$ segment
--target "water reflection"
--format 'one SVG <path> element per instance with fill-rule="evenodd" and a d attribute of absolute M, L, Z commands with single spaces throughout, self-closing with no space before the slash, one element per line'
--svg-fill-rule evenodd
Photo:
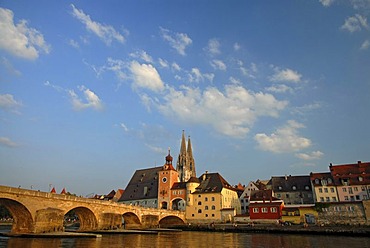
<path fill-rule="evenodd" d="M 168 233 L 161 233 L 157 235 L 149 234 L 135 234 L 105 235 L 101 238 L 65 238 L 61 239 L 49 238 L 41 239 L 29 238 L 10 238 L 0 237 L 0 247 L 12 247 L 39 248 L 48 247 L 52 248 L 56 247 L 69 248 L 75 247 L 86 248 L 101 248 L 136 247 L 172 247 L 176 248 L 189 247 L 210 247 L 214 248 L 221 247 L 250 247 L 254 248 L 269 247 L 282 247 L 286 248 L 307 247 L 327 248 L 348 247 L 354 248 L 361 247 L 370 247 L 370 238 L 360 237 L 321 236 L 270 234 L 227 233 L 198 232 L 172 232 Z"/>

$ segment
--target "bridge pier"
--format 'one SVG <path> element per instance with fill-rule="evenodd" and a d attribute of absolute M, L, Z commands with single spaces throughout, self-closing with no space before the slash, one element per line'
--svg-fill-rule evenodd
<path fill-rule="evenodd" d="M 122 215 L 118 214 L 108 213 L 103 213 L 100 217 L 100 219 L 98 227 L 99 230 L 110 230 L 117 229 L 122 227 Z"/>
<path fill-rule="evenodd" d="M 63 220 L 64 222 L 64 212 L 61 210 L 53 208 L 48 208 L 46 209 L 41 209 L 36 211 L 36 215 L 34 224 L 34 228 L 33 232 L 36 233 L 59 232 L 64 231 Z"/>

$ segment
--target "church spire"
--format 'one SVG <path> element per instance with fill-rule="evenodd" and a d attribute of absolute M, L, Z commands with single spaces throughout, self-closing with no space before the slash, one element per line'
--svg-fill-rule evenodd
<path fill-rule="evenodd" d="M 177 162 L 176 170 L 178 171 L 179 175 L 180 182 L 186 182 L 190 177 L 194 177 L 196 176 L 195 169 L 195 165 L 193 156 L 192 151 L 192 147 L 190 139 L 190 135 L 188 138 L 188 143 L 186 148 L 185 132 L 183 129 L 181 144 L 180 151 Z"/>

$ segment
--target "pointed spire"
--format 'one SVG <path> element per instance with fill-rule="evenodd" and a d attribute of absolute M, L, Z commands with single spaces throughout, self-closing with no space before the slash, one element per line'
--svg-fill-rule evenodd
<path fill-rule="evenodd" d="M 191 143 L 190 136 L 188 136 L 188 145 L 187 150 L 188 156 L 191 160 L 193 156 L 192 152 L 192 148 Z"/>
<path fill-rule="evenodd" d="M 180 154 L 186 154 L 186 145 L 185 136 L 185 132 L 183 129 L 182 138 L 180 152 Z"/>

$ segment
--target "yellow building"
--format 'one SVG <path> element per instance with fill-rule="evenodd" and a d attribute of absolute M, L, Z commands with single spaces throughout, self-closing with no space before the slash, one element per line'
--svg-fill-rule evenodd
<path fill-rule="evenodd" d="M 338 197 L 337 188 L 334 183 L 334 181 L 330 172 L 326 173 L 311 173 L 310 176 L 311 183 L 313 187 L 315 202 L 337 202 L 339 201 Z"/>
<path fill-rule="evenodd" d="M 318 218 L 318 212 L 314 209 L 315 205 L 313 204 L 309 204 L 305 205 L 285 205 L 282 212 L 282 221 L 285 222 L 289 222 L 295 224 L 314 224 L 317 222 Z"/>
<path fill-rule="evenodd" d="M 189 222 L 198 223 L 226 222 L 233 221 L 234 216 L 241 213 L 241 208 L 237 193 L 233 187 L 218 173 L 209 173 L 205 172 L 200 178 L 190 178 L 187 184 L 187 196 L 186 217 Z"/>

